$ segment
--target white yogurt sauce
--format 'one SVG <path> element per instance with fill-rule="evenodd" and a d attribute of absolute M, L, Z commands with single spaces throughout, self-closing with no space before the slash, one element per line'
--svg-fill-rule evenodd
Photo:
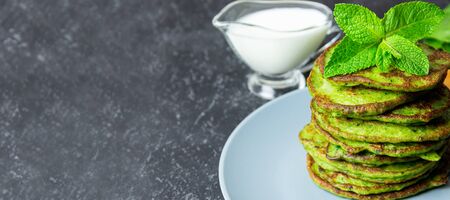
<path fill-rule="evenodd" d="M 263 74 L 271 75 L 285 73 L 303 63 L 319 46 L 324 39 L 330 25 L 327 21 L 327 16 L 319 11 L 311 9 L 299 8 L 276 8 L 256 12 L 243 16 L 236 21 L 255 26 L 249 26 L 236 24 L 232 24 L 226 32 L 231 43 L 241 58 L 254 70 Z"/>

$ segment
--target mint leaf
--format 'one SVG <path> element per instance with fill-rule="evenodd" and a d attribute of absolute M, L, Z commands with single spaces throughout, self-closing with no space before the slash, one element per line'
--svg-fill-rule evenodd
<path fill-rule="evenodd" d="M 364 44 L 369 43 L 373 43 L 381 40 L 384 36 L 384 32 L 381 20 L 377 17 L 375 13 L 364 7 L 359 5 L 353 4 L 336 4 L 334 11 L 335 20 L 344 33 L 355 42 Z"/>
<path fill-rule="evenodd" d="M 450 43 L 450 5 L 446 7 L 444 11 L 444 18 L 436 29 L 429 37 L 434 39 L 439 40 L 446 43 Z"/>
<path fill-rule="evenodd" d="M 443 19 L 438 27 L 431 35 L 423 40 L 424 43 L 436 49 L 441 49 L 449 53 L 450 53 L 450 6 L 449 4 L 444 11 L 445 15 Z"/>
<path fill-rule="evenodd" d="M 422 50 L 418 47 L 412 42 L 405 38 L 398 35 L 394 35 L 386 38 L 382 43 L 385 43 L 388 48 L 384 48 L 382 49 L 394 55 L 394 65 L 399 69 L 408 73 L 418 75 L 427 75 L 429 70 L 429 62 L 427 57 Z"/>
<path fill-rule="evenodd" d="M 377 43 L 363 44 L 357 43 L 353 41 L 346 35 L 341 41 L 335 48 L 328 63 L 326 65 L 324 69 L 324 76 L 328 78 L 334 76 L 344 74 L 348 74 L 356 72 L 370 67 L 375 65 L 375 57 L 377 49 Z"/>
<path fill-rule="evenodd" d="M 443 18 L 444 13 L 439 7 L 434 4 L 425 2 L 415 1 L 413 2 L 401 3 L 391 8 L 384 16 L 382 22 L 386 32 L 386 36 L 398 35 L 409 40 L 414 42 L 427 36 L 430 35 Z"/>
<path fill-rule="evenodd" d="M 389 72 L 391 68 L 391 65 L 393 61 L 393 57 L 392 54 L 385 50 L 379 45 L 377 49 L 375 61 L 378 68 L 383 72 Z"/>

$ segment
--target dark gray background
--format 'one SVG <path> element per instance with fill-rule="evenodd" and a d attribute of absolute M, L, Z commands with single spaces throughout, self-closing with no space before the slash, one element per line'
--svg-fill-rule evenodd
<path fill-rule="evenodd" d="M 0 199 L 222 199 L 217 174 L 218 162 L 222 147 L 233 128 L 249 113 L 265 102 L 249 94 L 245 85 L 245 76 L 249 71 L 231 52 L 220 33 L 211 26 L 211 18 L 229 1 L 217 0 L 134 0 L 122 1 L 99 0 L 95 1 L 43 0 L 0 0 L 0 120 Z M 381 13 L 398 1 L 380 1 L 357 1 Z M 438 4 L 443 7 L 449 0 L 438 0 Z M 334 1 L 325 1 L 331 8 Z"/>

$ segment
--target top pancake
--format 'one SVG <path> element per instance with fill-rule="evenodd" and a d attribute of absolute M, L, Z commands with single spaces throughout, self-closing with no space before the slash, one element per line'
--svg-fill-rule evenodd
<path fill-rule="evenodd" d="M 331 82 L 337 85 L 346 86 L 353 86 L 362 85 L 368 87 L 396 91 L 414 92 L 432 89 L 437 85 L 443 82 L 446 76 L 447 68 L 450 67 L 450 54 L 442 51 L 432 50 L 427 45 L 420 45 L 420 46 L 428 56 L 430 63 L 430 67 L 429 74 L 425 76 L 412 75 L 395 69 L 387 73 L 382 72 L 376 67 L 372 67 L 352 74 L 335 76 L 327 79 Z M 331 47 L 318 58 L 317 63 L 320 67 L 323 75 L 323 68 L 328 61 L 334 49 Z"/>
<path fill-rule="evenodd" d="M 364 87 L 354 87 L 338 86 L 329 82 L 329 80 L 324 78 L 320 71 L 316 61 L 316 64 L 313 68 L 308 78 L 308 88 L 319 107 L 334 115 L 355 116 L 363 116 L 378 115 L 390 110 L 391 110 L 397 106 L 413 100 L 420 96 L 423 92 L 410 93 L 412 92 L 404 92 L 384 90 Z"/>

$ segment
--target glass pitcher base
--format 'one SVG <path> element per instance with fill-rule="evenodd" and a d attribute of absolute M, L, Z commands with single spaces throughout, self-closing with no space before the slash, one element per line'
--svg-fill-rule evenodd
<path fill-rule="evenodd" d="M 277 76 L 268 76 L 257 74 L 249 74 L 248 79 L 247 85 L 250 91 L 255 95 L 266 100 L 270 100 L 289 92 L 297 89 L 301 89 L 306 86 L 305 79 L 302 73 L 298 70 L 293 70 L 293 71 Z"/>

